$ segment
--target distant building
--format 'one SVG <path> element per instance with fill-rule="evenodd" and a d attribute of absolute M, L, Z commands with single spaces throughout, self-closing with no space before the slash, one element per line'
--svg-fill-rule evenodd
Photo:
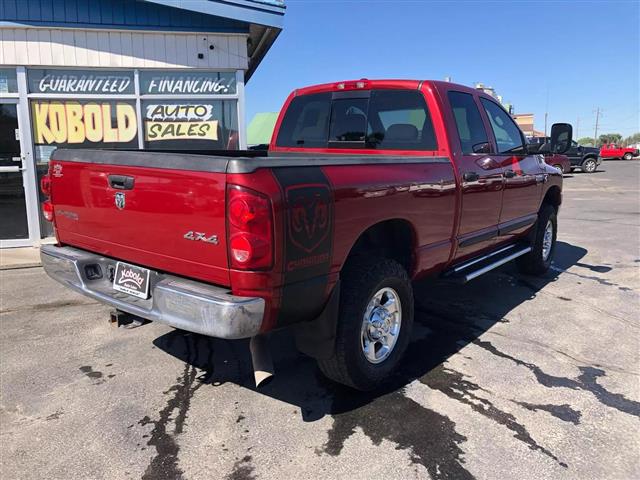
<path fill-rule="evenodd" d="M 539 132 L 534 129 L 534 113 L 521 113 L 519 114 L 512 114 L 512 116 L 523 132 L 527 137 L 539 137 L 544 136 L 544 132 Z"/>
<path fill-rule="evenodd" d="M 479 82 L 475 84 L 475 88 L 482 91 L 487 94 L 498 100 L 501 105 L 511 114 L 513 114 L 514 106 L 510 103 L 504 102 L 502 96 L 497 94 L 494 88 L 490 86 L 485 86 L 483 83 Z"/>

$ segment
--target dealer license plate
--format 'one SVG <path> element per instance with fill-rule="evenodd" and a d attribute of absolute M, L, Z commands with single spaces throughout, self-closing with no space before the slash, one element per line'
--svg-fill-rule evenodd
<path fill-rule="evenodd" d="M 132 295 L 139 298 L 146 299 L 149 297 L 149 270 L 122 262 L 117 262 L 113 284 L 113 288 L 118 291 Z"/>

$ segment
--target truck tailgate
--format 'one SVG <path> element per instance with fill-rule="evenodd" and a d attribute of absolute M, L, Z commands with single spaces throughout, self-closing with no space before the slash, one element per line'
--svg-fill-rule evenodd
<path fill-rule="evenodd" d="M 75 151 L 71 157 L 69 150 L 56 152 L 51 161 L 51 193 L 58 239 L 61 243 L 74 246 L 136 264 L 221 285 L 230 285 L 229 278 L 225 226 L 225 181 L 224 164 L 214 168 L 202 157 L 182 163 L 164 153 L 128 152 L 89 152 L 87 162 L 83 161 L 83 151 Z M 203 162 L 203 170 L 198 170 L 195 161 Z"/>

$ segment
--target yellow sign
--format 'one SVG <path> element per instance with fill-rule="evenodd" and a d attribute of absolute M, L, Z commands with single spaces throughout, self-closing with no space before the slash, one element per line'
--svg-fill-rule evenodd
<path fill-rule="evenodd" d="M 135 110 L 132 104 L 111 102 L 107 103 L 100 103 L 92 102 L 82 103 L 75 101 L 64 102 L 56 101 L 36 101 L 32 104 L 35 141 L 36 144 L 80 144 L 86 142 L 93 142 L 126 143 L 132 141 L 137 133 L 137 123 Z"/>
<path fill-rule="evenodd" d="M 145 139 L 148 141 L 189 139 L 196 140 L 218 140 L 218 120 L 206 121 L 189 121 L 177 122 L 155 121 L 146 120 L 145 125 Z"/>

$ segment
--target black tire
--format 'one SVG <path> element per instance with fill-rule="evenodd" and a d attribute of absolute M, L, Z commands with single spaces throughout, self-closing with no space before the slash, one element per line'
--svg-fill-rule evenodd
<path fill-rule="evenodd" d="M 594 173 L 597 169 L 597 163 L 596 159 L 592 158 L 588 158 L 583 161 L 582 166 L 582 171 L 586 173 Z"/>
<path fill-rule="evenodd" d="M 362 391 L 372 390 L 384 382 L 398 365 L 405 351 L 410 338 L 413 324 L 414 308 L 413 292 L 410 280 L 404 268 L 397 261 L 376 257 L 358 257 L 349 261 L 341 276 L 340 307 L 337 326 L 335 350 L 331 359 L 317 361 L 321 371 L 332 380 Z M 372 298 L 383 288 L 389 288 L 395 291 L 400 300 L 401 316 L 400 328 L 394 345 L 387 357 L 380 363 L 375 364 L 370 362 L 363 351 L 363 322 L 366 308 Z"/>
<path fill-rule="evenodd" d="M 532 250 L 527 254 L 516 259 L 516 264 L 520 272 L 532 275 L 542 275 L 546 273 L 551 265 L 556 246 L 557 230 L 557 220 L 556 209 L 552 206 L 544 203 L 539 212 L 538 220 L 535 225 L 534 235 L 532 243 Z M 551 246 L 549 253 L 545 256 L 543 253 L 545 231 L 549 222 L 553 229 L 552 233 Z"/>
<path fill-rule="evenodd" d="M 632 153 L 628 152 L 624 154 L 623 159 L 626 160 L 631 160 L 633 157 Z"/>

